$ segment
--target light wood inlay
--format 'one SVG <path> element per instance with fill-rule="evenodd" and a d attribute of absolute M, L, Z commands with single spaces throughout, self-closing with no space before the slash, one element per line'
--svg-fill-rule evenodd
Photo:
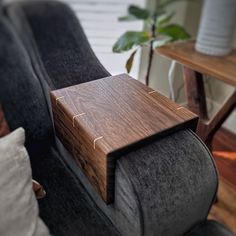
<path fill-rule="evenodd" d="M 115 159 L 133 148 L 137 148 L 144 144 L 182 128 L 190 128 L 195 129 L 197 122 L 197 116 L 185 108 L 179 109 L 179 105 L 171 101 L 167 98 L 155 91 L 149 88 L 138 81 L 125 74 L 113 76 L 51 92 L 51 97 L 55 126 L 58 137 L 71 153 L 90 181 L 106 202 L 109 203 L 113 200 L 113 192 Z M 63 99 L 57 98 L 63 97 Z"/>

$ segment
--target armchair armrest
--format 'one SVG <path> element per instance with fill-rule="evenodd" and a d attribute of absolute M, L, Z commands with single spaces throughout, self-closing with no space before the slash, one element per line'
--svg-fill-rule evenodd
<path fill-rule="evenodd" d="M 189 130 L 182 130 L 168 136 L 129 153 L 123 156 L 117 161 L 115 173 L 115 187 L 114 202 L 108 205 L 103 201 L 82 172 L 76 165 L 74 161 L 59 140 L 56 140 L 60 151 L 68 164 L 73 171 L 83 183 L 90 195 L 97 205 L 108 217 L 117 229 L 124 235 L 130 236 L 143 235 L 182 235 L 187 232 L 198 223 L 206 219 L 210 208 L 214 201 L 218 184 L 217 174 L 213 160 L 207 148 L 195 134 Z"/>

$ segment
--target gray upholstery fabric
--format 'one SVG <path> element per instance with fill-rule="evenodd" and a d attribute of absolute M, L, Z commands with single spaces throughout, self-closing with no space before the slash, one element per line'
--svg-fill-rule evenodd
<path fill-rule="evenodd" d="M 63 162 L 62 159 L 55 148 L 50 148 L 44 153 L 34 157 L 37 168 L 34 169 L 34 179 L 38 179 L 45 188 L 47 194 L 45 198 L 39 201 L 40 215 L 49 228 L 53 236 L 94 236 L 98 235 L 105 236 L 117 236 L 121 234 L 114 228 L 109 220 L 90 198 L 86 190 L 81 183 L 68 168 Z"/>
<path fill-rule="evenodd" d="M 77 177 L 76 181 L 81 181 L 95 203 L 111 221 L 123 235 L 145 235 L 150 236 L 154 235 L 175 236 L 182 235 L 196 224 L 204 220 L 213 201 L 217 186 L 217 176 L 212 159 L 206 148 L 192 132 L 185 130 L 169 136 L 129 153 L 125 156 L 121 157 L 117 162 L 115 178 L 115 202 L 108 206 L 104 203 L 93 189 L 62 145 L 57 141 L 57 146 L 61 154 L 57 156 L 63 158 Z M 7 9 L 7 13 L 22 39 L 30 55 L 36 71 L 47 94 L 50 89 L 59 88 L 107 76 L 108 74 L 94 56 L 73 13 L 63 3 L 44 1 L 36 2 L 12 3 Z M 41 208 L 46 222 L 51 228 L 55 227 L 56 218 L 70 212 L 65 210 L 68 202 L 68 209 L 75 208 L 72 214 L 72 218 L 78 215 L 81 209 L 75 199 L 71 200 L 72 204 L 62 198 L 56 202 L 59 206 L 63 201 L 62 211 L 49 211 L 46 206 L 50 204 L 45 202 L 45 207 Z M 70 178 L 65 178 L 65 182 L 62 182 L 63 190 L 56 188 L 55 192 L 63 192 L 67 198 L 66 192 L 70 190 L 68 182 Z M 60 227 L 61 235 L 66 235 L 68 224 Z M 49 191 L 60 182 L 56 177 L 57 182 L 48 186 Z M 100 228 L 96 232 L 96 227 L 91 232 L 100 234 Z M 59 175 L 69 172 L 62 169 Z M 80 219 L 73 224 L 80 226 Z M 73 191 L 77 191 L 77 183 L 74 187 Z M 52 206 L 56 204 L 51 198 Z M 49 170 L 43 174 L 50 174 Z M 88 220 L 87 215 L 83 222 Z M 83 229 L 85 223 L 81 223 Z"/>
<path fill-rule="evenodd" d="M 57 140 L 57 146 L 60 154 L 63 159 L 68 165 L 73 172 L 83 184 L 88 192 L 95 203 L 110 219 L 117 228 L 121 235 L 136 235 L 140 235 L 142 230 L 142 220 L 139 210 L 139 206 L 137 201 L 137 197 L 135 192 L 131 185 L 129 178 L 125 174 L 121 166 L 117 165 L 116 169 L 115 180 L 115 195 L 114 204 L 106 205 L 95 190 L 93 188 L 87 178 L 83 174 L 74 161 L 70 155 L 60 142 L 61 141 Z"/>
<path fill-rule="evenodd" d="M 220 224 L 218 222 L 211 220 L 207 221 L 205 221 L 195 227 L 192 231 L 185 235 L 188 236 L 233 236 L 235 235 Z"/>
<path fill-rule="evenodd" d="M 117 161 L 115 176 L 115 200 L 113 204 L 107 206 L 100 198 L 83 175 L 70 156 L 63 148 L 62 145 L 58 144 L 60 152 L 74 172 L 83 182 L 93 199 L 106 215 L 107 215 L 122 234 L 130 236 L 135 235 L 146 235 L 175 236 L 182 235 L 199 222 L 205 220 L 211 205 L 214 200 L 217 187 L 217 175 L 212 158 L 207 149 L 197 137 L 191 131 L 185 130 L 169 136 L 144 147 L 141 147 L 135 151 L 131 152 Z"/>
<path fill-rule="evenodd" d="M 38 80 L 33 71 L 29 57 L 11 26 L 7 20 L 1 17 L 0 20 L 0 67 L 0 102 L 3 106 L 7 120 L 11 128 L 14 129 L 21 126 L 25 128 L 27 136 L 27 145 L 30 155 L 33 174 L 34 178 L 46 187 L 47 194 L 46 198 L 40 201 L 40 212 L 53 235 L 74 236 L 83 235 L 94 236 L 98 231 L 100 235 L 108 236 L 109 235 L 119 235 L 118 231 L 113 227 L 109 220 L 95 205 L 79 180 L 75 178 L 69 169 L 63 164 L 62 159 L 53 148 L 54 140 L 52 124 L 49 114 L 48 109 L 41 85 Z"/>
<path fill-rule="evenodd" d="M 26 130 L 26 143 L 27 147 L 30 152 L 35 152 L 39 151 L 52 142 L 53 134 L 52 123 L 50 119 L 49 113 L 40 83 L 36 77 L 31 65 L 30 59 L 14 31 L 8 21 L 2 17 L 0 19 L 0 94 L 0 103 L 2 104 L 10 129 L 13 130 L 21 126 Z"/>
<path fill-rule="evenodd" d="M 49 85 L 50 89 L 56 89 L 65 87 L 84 82 L 109 76 L 109 74 L 100 63 L 93 52 L 81 27 L 73 11 L 66 5 L 62 3 L 54 1 L 46 1 L 25 1 L 15 2 L 8 7 L 7 8 L 7 13 L 17 30 L 22 39 L 25 46 L 34 62 L 34 66 L 39 77 Z"/>

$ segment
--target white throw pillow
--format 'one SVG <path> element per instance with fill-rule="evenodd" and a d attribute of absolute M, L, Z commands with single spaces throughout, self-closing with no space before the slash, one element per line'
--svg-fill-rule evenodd
<path fill-rule="evenodd" d="M 36 198 L 32 189 L 32 176 L 29 158 L 26 150 L 24 146 L 25 138 L 25 133 L 23 128 L 19 128 L 5 137 L 0 139 L 0 236 L 46 236 L 50 235 L 46 226 L 38 216 L 39 211 Z"/>

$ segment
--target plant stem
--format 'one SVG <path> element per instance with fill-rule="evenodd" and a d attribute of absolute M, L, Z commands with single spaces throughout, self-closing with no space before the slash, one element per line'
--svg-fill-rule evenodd
<path fill-rule="evenodd" d="M 152 61 L 153 55 L 153 40 L 151 40 L 149 47 L 149 54 L 148 61 L 147 70 L 145 78 L 145 83 L 148 87 L 149 83 L 149 80 L 151 68 Z"/>
<path fill-rule="evenodd" d="M 153 52 L 154 54 L 153 47 L 154 40 L 156 36 L 156 18 L 157 18 L 155 14 L 153 17 L 153 22 L 151 27 L 152 39 L 150 42 L 149 47 L 149 55 L 148 59 L 147 72 L 145 78 L 145 83 L 148 87 L 149 83 L 150 75 L 151 68 L 153 57 Z"/>

